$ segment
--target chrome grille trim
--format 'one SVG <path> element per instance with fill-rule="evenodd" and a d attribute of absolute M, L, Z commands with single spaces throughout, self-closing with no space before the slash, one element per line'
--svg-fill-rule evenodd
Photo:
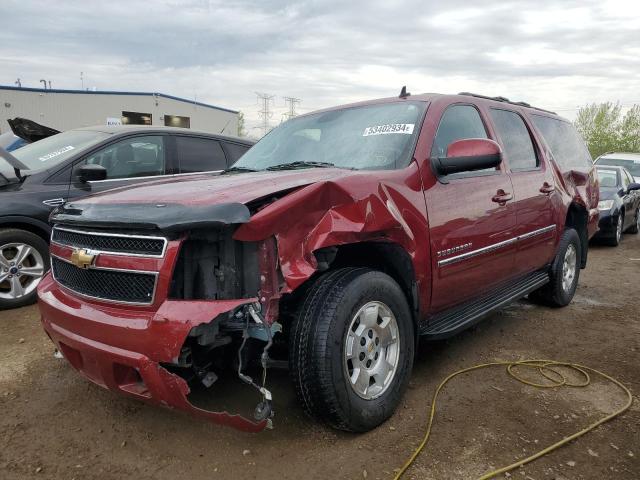
<path fill-rule="evenodd" d="M 51 238 L 51 244 L 73 248 L 88 248 L 94 252 L 115 255 L 134 257 L 155 258 L 163 258 L 166 252 L 168 241 L 165 237 L 115 233 L 99 232 L 84 230 L 80 230 L 56 226 L 52 229 Z M 163 242 L 162 250 L 160 254 L 146 253 L 132 253 L 124 251 L 119 251 L 109 250 L 91 247 L 86 247 L 82 245 L 75 245 L 68 243 L 64 243 L 54 240 L 55 231 L 61 231 L 90 236 L 108 237 L 134 239 L 147 240 L 159 240 Z"/>
<path fill-rule="evenodd" d="M 98 297 L 86 294 L 69 287 L 60 282 L 56 277 L 55 270 L 52 265 L 51 271 L 50 269 L 53 278 L 56 282 L 61 287 L 82 297 L 109 303 L 130 305 L 147 306 L 153 304 L 155 300 L 158 282 L 159 272 L 127 269 L 121 269 L 106 267 L 98 267 L 92 266 L 86 270 L 99 271 L 111 271 L 124 273 L 139 274 L 153 276 L 154 280 L 152 294 L 150 300 L 147 302 L 136 302 Z M 51 254 L 51 257 L 68 264 L 75 268 L 79 268 L 74 265 L 69 260 L 53 254 Z"/>

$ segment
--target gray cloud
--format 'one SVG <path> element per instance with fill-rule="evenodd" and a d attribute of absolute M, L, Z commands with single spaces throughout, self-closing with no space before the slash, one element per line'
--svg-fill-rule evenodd
<path fill-rule="evenodd" d="M 620 100 L 624 103 L 640 102 L 640 38 L 635 27 L 640 17 L 638 2 L 612 1 L 502 1 L 498 2 L 436 1 L 380 2 L 364 1 L 303 1 L 292 3 L 277 0 L 224 2 L 210 1 L 144 1 L 116 0 L 100 3 L 77 1 L 51 3 L 39 0 L 4 1 L 1 10 L 4 25 L 0 33 L 0 84 L 11 84 L 20 76 L 24 85 L 35 86 L 40 78 L 51 79 L 56 88 L 79 88 L 79 71 L 85 72 L 86 84 L 101 89 L 159 91 L 244 110 L 251 127 L 257 120 L 254 90 L 277 94 L 273 123 L 277 123 L 283 108 L 282 95 L 301 97 L 303 111 L 372 97 L 393 95 L 405 83 L 414 91 L 454 92 L 464 90 L 511 97 L 566 112 L 569 117 L 574 106 L 593 101 Z"/>

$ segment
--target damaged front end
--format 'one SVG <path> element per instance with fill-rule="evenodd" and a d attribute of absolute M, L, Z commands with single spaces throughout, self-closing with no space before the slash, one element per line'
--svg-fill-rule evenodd
<path fill-rule="evenodd" d="M 281 327 L 276 321 L 281 278 L 279 273 L 275 238 L 255 242 L 242 242 L 232 238 L 238 226 L 250 217 L 237 203 L 227 210 L 232 218 L 226 219 L 224 209 L 187 215 L 183 209 L 180 220 L 174 222 L 162 207 L 147 205 L 129 209 L 129 218 L 111 204 L 102 212 L 99 204 L 70 205 L 52 215 L 54 226 L 51 245 L 52 271 L 41 283 L 39 293 L 43 325 L 58 349 L 75 368 L 95 383 L 115 391 L 166 407 L 179 409 L 215 422 L 254 432 L 270 427 L 273 415 L 272 396 L 266 384 L 268 367 L 282 364 L 269 356 Z M 202 390 L 214 392 L 214 386 L 231 384 L 233 377 L 257 392 L 252 419 L 218 410 L 202 399 Z M 165 243 L 163 248 L 152 246 L 151 240 Z M 153 286 L 145 286 L 146 277 L 155 279 Z M 77 264 L 78 257 L 86 264 Z"/>

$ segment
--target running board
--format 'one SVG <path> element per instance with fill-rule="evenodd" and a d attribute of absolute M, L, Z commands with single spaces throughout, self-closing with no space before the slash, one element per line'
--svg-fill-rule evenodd
<path fill-rule="evenodd" d="M 454 335 L 476 323 L 489 314 L 502 307 L 528 294 L 549 282 L 549 273 L 545 270 L 532 273 L 514 283 L 507 284 L 488 295 L 468 302 L 435 315 L 429 319 L 428 323 L 420 330 L 420 334 L 434 340 L 447 338 Z"/>

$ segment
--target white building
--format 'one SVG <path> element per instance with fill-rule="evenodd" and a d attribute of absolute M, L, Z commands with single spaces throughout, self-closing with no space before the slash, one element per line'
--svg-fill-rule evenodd
<path fill-rule="evenodd" d="M 237 134 L 238 111 L 159 93 L 72 90 L 27 88 L 0 85 L 0 134 L 10 130 L 7 119 L 22 117 L 61 131 L 86 126 L 112 123 L 173 126 L 233 136 Z"/>

